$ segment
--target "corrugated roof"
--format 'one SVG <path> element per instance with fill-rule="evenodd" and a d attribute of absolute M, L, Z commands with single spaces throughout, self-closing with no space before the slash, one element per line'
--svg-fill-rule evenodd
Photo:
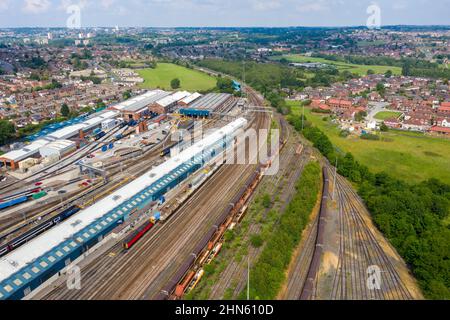
<path fill-rule="evenodd" d="M 162 107 L 165 107 L 173 104 L 177 102 L 190 95 L 190 93 L 186 91 L 182 91 L 180 92 L 176 92 L 171 95 L 164 98 L 155 102 Z"/>
<path fill-rule="evenodd" d="M 191 109 L 200 109 L 205 110 L 214 111 L 221 106 L 222 106 L 225 101 L 226 101 L 233 96 L 231 94 L 221 93 L 210 93 L 201 98 L 197 100 L 193 103 L 189 105 L 190 110 Z"/>
<path fill-rule="evenodd" d="M 88 130 L 100 124 L 105 120 L 117 117 L 119 115 L 117 111 L 106 111 L 105 113 L 99 114 L 94 117 L 87 120 L 82 123 L 75 124 L 61 129 L 56 131 L 49 135 L 44 137 L 21 149 L 17 150 L 4 154 L 1 158 L 16 162 L 21 161 L 29 157 L 38 152 L 39 148 L 40 148 L 52 141 L 57 140 L 66 139 L 76 135 L 80 130 Z"/>

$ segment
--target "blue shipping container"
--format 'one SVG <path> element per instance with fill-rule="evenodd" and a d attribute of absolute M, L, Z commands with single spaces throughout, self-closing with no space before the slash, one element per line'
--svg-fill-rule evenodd
<path fill-rule="evenodd" d="M 28 197 L 25 196 L 12 200 L 6 202 L 0 203 L 0 210 L 3 209 L 11 207 L 25 202 L 28 201 Z"/>

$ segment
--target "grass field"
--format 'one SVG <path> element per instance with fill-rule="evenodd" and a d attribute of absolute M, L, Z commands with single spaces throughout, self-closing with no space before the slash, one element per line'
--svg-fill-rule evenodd
<path fill-rule="evenodd" d="M 342 152 L 351 152 L 359 162 L 367 166 L 374 173 L 385 171 L 401 179 L 411 182 L 419 182 L 431 178 L 437 178 L 446 183 L 450 183 L 450 172 L 449 168 L 450 158 L 450 141 L 443 138 L 432 138 L 419 133 L 396 131 L 390 131 L 383 134 L 383 141 L 376 141 L 362 140 L 355 137 L 343 138 L 339 136 L 340 131 L 338 127 L 329 121 L 323 121 L 324 115 L 313 114 L 309 108 L 305 108 L 306 118 L 326 133 L 334 145 Z M 287 101 L 291 105 L 294 113 L 301 114 L 301 109 L 298 102 Z"/>
<path fill-rule="evenodd" d="M 181 82 L 181 89 L 191 91 L 201 91 L 210 89 L 215 87 L 216 83 L 216 79 L 213 77 L 199 71 L 193 70 L 173 64 L 167 63 L 158 63 L 157 69 L 144 69 L 138 70 L 139 75 L 144 78 L 145 82 L 140 86 L 144 88 L 156 88 L 158 87 L 162 89 L 171 90 L 170 82 L 175 78 L 179 78 Z"/>
<path fill-rule="evenodd" d="M 397 118 L 401 116 L 403 114 L 400 112 L 387 111 L 384 111 L 380 112 L 375 115 L 375 119 L 380 120 L 386 120 L 392 118 Z"/>
<path fill-rule="evenodd" d="M 290 55 L 286 55 L 281 57 L 277 57 L 277 59 L 285 58 L 290 61 L 299 63 L 316 62 L 323 63 L 336 66 L 340 72 L 346 70 L 350 72 L 355 73 L 361 76 L 366 75 L 368 70 L 373 70 L 377 74 L 383 74 L 387 72 L 385 71 L 391 70 L 394 75 L 400 75 L 402 71 L 400 67 L 387 66 L 371 65 L 359 65 L 329 60 L 321 58 L 312 57 L 308 57 L 301 55 L 295 54 Z"/>

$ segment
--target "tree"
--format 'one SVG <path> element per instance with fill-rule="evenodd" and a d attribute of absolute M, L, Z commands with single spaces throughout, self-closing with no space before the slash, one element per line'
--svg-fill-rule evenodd
<path fill-rule="evenodd" d="M 216 85 L 220 92 L 225 93 L 230 93 L 230 94 L 234 92 L 233 83 L 234 82 L 230 79 L 226 78 L 218 78 L 217 83 Z"/>
<path fill-rule="evenodd" d="M 389 131 L 389 127 L 383 122 L 380 127 L 380 131 L 385 132 Z"/>
<path fill-rule="evenodd" d="M 403 65 L 402 70 L 402 75 L 405 76 L 409 76 L 411 73 L 411 67 L 409 62 L 405 62 Z"/>
<path fill-rule="evenodd" d="M 131 92 L 132 91 L 128 90 L 124 92 L 123 95 L 123 99 L 126 100 L 130 99 L 131 97 Z"/>
<path fill-rule="evenodd" d="M 384 95 L 385 91 L 385 87 L 383 83 L 379 82 L 381 83 L 378 83 L 376 87 L 376 91 L 381 95 Z"/>
<path fill-rule="evenodd" d="M 358 112 L 355 116 L 355 121 L 359 122 L 363 121 L 366 116 L 367 118 L 367 112 L 363 111 Z"/>
<path fill-rule="evenodd" d="M 367 71 L 367 75 L 371 75 L 375 74 L 375 71 L 371 69 L 370 69 L 368 70 Z"/>
<path fill-rule="evenodd" d="M 66 118 L 70 116 L 70 111 L 69 106 L 65 103 L 63 103 L 61 107 L 61 115 Z"/>
<path fill-rule="evenodd" d="M 393 74 L 391 70 L 387 70 L 385 74 L 386 79 L 387 78 L 391 78 Z"/>
<path fill-rule="evenodd" d="M 15 134 L 16 133 L 14 125 L 10 122 L 5 120 L 0 120 L 0 144 L 4 144 L 10 140 Z"/>
<path fill-rule="evenodd" d="M 171 85 L 172 89 L 177 89 L 181 87 L 181 83 L 180 79 L 176 78 L 171 81 Z"/>

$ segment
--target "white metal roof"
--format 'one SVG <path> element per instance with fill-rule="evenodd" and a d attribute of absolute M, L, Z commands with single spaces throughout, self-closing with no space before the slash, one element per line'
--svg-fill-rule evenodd
<path fill-rule="evenodd" d="M 128 100 L 118 104 L 111 108 L 121 111 L 135 111 L 140 110 L 146 106 L 170 94 L 169 93 L 162 90 L 154 90 Z"/>
<path fill-rule="evenodd" d="M 43 148 L 47 148 L 57 150 L 64 150 L 71 147 L 75 146 L 77 144 L 73 141 L 67 140 L 58 140 L 53 142 L 52 142 L 42 147 L 41 149 Z"/>
<path fill-rule="evenodd" d="M 169 106 L 170 105 L 181 100 L 182 99 L 192 94 L 186 91 L 181 91 L 179 92 L 175 92 L 175 93 L 156 102 L 159 105 L 163 107 Z"/>
<path fill-rule="evenodd" d="M 9 160 L 17 162 L 25 159 L 38 152 L 40 148 L 51 142 L 49 141 L 41 139 L 36 141 L 35 141 L 31 144 L 27 145 L 21 149 L 15 150 L 5 154 L 1 157 Z"/>
<path fill-rule="evenodd" d="M 218 130 L 190 147 L 171 159 L 146 173 L 105 198 L 75 215 L 7 255 L 0 259 L 0 282 L 5 280 L 60 244 L 69 239 L 79 232 L 124 203 L 131 198 L 171 172 L 220 140 L 225 136 L 230 136 L 235 134 L 237 130 L 242 129 L 246 126 L 248 120 L 240 118 Z"/>
<path fill-rule="evenodd" d="M 196 92 L 192 94 L 193 95 L 188 96 L 180 101 L 180 103 L 183 103 L 187 105 L 193 102 L 202 96 L 200 93 Z"/>
<path fill-rule="evenodd" d="M 7 153 L 0 158 L 2 158 L 17 162 L 25 159 L 38 152 L 39 149 L 45 145 L 50 143 L 51 141 L 65 139 L 69 138 L 77 134 L 81 130 L 88 130 L 100 124 L 105 120 L 114 118 L 119 115 L 117 111 L 107 111 L 105 112 L 85 121 L 85 122 L 77 124 L 71 125 L 56 131 L 36 141 L 31 144 L 24 147 L 24 148 Z"/>

